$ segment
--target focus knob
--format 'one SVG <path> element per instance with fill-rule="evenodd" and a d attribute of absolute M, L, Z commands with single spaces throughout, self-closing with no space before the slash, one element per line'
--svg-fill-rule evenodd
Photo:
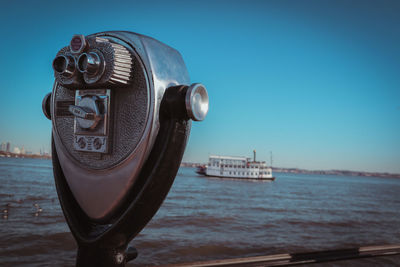
<path fill-rule="evenodd" d="M 185 101 L 186 109 L 189 118 L 195 121 L 203 121 L 208 113 L 209 107 L 209 99 L 207 91 L 204 85 L 199 83 L 195 83 L 190 85 L 186 93 Z"/>

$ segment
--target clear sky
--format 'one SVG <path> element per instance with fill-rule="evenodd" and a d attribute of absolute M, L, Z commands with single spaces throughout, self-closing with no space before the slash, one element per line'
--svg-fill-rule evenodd
<path fill-rule="evenodd" d="M 269 152 L 273 152 L 275 166 L 315 169 L 348 169 L 352 170 L 400 172 L 400 1 L 141 1 L 111 1 L 2 1 L 0 13 L 0 79 L 1 100 L 0 111 L 0 142 L 9 141 L 14 145 L 36 152 L 42 147 L 49 149 L 52 124 L 42 115 L 41 104 L 44 95 L 51 90 L 53 82 L 51 63 L 58 50 L 67 44 L 73 34 L 88 34 L 108 30 L 128 30 L 151 36 L 177 49 L 183 56 L 193 82 L 201 82 L 206 85 L 210 98 L 210 109 L 206 121 L 194 123 L 184 161 L 206 162 L 209 154 L 251 156 L 253 148 L 257 150 L 259 159 L 269 161 Z"/>

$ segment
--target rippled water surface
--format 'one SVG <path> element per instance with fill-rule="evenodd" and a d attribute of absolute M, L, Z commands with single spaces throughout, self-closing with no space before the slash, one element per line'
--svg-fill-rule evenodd
<path fill-rule="evenodd" d="M 139 250 L 139 257 L 129 266 L 136 266 L 252 256 L 326 249 L 345 248 L 369 245 L 400 244 L 400 179 L 290 174 L 276 173 L 276 182 L 255 182 L 206 178 L 199 176 L 190 168 L 181 168 L 167 199 L 153 219 L 131 244 Z M 59 205 L 52 175 L 51 160 L 0 158 L 0 203 L 1 207 L 0 230 L 0 265 L 9 266 L 74 266 L 76 248 L 76 244 L 66 224 Z M 400 261 L 398 256 L 333 263 L 328 266 L 357 266 L 376 265 L 399 266 Z"/>

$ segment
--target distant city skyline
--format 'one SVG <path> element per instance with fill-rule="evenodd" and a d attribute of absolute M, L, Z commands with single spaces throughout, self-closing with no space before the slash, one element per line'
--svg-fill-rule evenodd
<path fill-rule="evenodd" d="M 0 151 L 13 153 L 20 154 L 39 154 L 37 155 L 51 154 L 50 148 L 46 148 L 45 146 L 42 147 L 37 150 L 32 150 L 30 147 L 23 144 L 21 145 L 11 143 L 13 142 L 8 141 L 4 141 L 0 140 Z"/>
<path fill-rule="evenodd" d="M 209 154 L 251 157 L 255 148 L 259 159 L 269 161 L 271 150 L 274 156 L 274 166 L 322 170 L 338 169 L 345 170 L 400 173 L 400 15 L 400 1 L 394 1 L 216 1 L 158 1 L 112 2 L 99 0 L 74 2 L 34 1 L 4 3 L 0 12 L 0 26 L 4 37 L 0 45 L 2 82 L 0 86 L 2 103 L 0 107 L 0 143 L 9 141 L 19 147 L 36 152 L 44 148 L 50 151 L 51 137 L 51 122 L 44 117 L 41 108 L 42 99 L 52 88 L 54 80 L 51 63 L 58 50 L 67 44 L 73 34 L 89 34 L 107 30 L 128 30 L 151 36 L 175 48 L 181 53 L 189 71 L 192 82 L 201 82 L 207 87 L 210 98 L 210 111 L 205 121 L 194 124 L 183 160 L 189 162 L 207 162 Z M 78 5 L 81 10 L 87 10 L 84 20 L 76 18 Z"/>

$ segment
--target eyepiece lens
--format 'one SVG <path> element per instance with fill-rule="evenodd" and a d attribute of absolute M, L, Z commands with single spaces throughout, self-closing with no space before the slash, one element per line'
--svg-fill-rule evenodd
<path fill-rule="evenodd" d="M 59 56 L 55 58 L 53 62 L 53 68 L 56 72 L 60 73 L 64 72 L 67 67 L 67 61 L 65 57 L 63 56 Z"/>
<path fill-rule="evenodd" d="M 101 67 L 101 60 L 98 54 L 94 52 L 89 52 L 91 53 L 84 53 L 79 56 L 77 63 L 78 70 L 82 73 L 84 73 L 90 76 L 92 76 L 96 75 L 99 71 Z"/>
<path fill-rule="evenodd" d="M 78 60 L 78 67 L 79 71 L 83 73 L 84 72 L 87 70 L 88 64 L 88 58 L 86 53 L 85 53 L 81 55 Z"/>

